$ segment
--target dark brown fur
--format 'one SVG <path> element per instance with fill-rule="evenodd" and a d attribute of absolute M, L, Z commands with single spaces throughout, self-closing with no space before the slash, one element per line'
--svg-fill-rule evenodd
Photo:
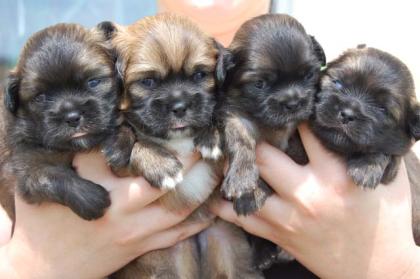
<path fill-rule="evenodd" d="M 314 132 L 326 147 L 342 155 L 346 161 L 349 174 L 357 185 L 367 188 L 374 188 L 381 182 L 386 184 L 392 181 L 396 174 L 401 157 L 407 153 L 414 140 L 420 139 L 420 106 L 416 99 L 414 89 L 414 83 L 408 68 L 398 59 L 387 53 L 373 48 L 360 47 L 347 51 L 337 59 L 328 64 L 327 70 L 323 73 L 320 91 L 317 95 L 314 118 L 311 122 Z"/>
<path fill-rule="evenodd" d="M 11 153 L 8 164 L 16 179 L 17 192 L 28 203 L 55 202 L 68 206 L 81 217 L 88 220 L 101 217 L 110 203 L 108 192 L 101 186 L 83 179 L 76 174 L 72 167 L 72 160 L 75 152 L 84 152 L 97 147 L 115 128 L 117 119 L 116 110 L 118 89 L 113 56 L 109 49 L 104 44 L 105 40 L 101 33 L 84 29 L 83 27 L 73 24 L 59 24 L 40 31 L 32 36 L 25 45 L 15 69 L 10 73 L 4 99 L 4 103 L 8 113 L 4 113 L 6 128 L 5 138 L 7 152 Z M 14 189 L 9 180 L 3 189 Z M 77 137 L 78 133 L 86 133 Z"/>
<path fill-rule="evenodd" d="M 217 95 L 217 82 L 224 78 L 224 49 L 189 20 L 183 17 L 167 14 L 162 14 L 143 19 L 127 27 L 117 26 L 109 22 L 100 24 L 103 28 L 116 31 L 111 40 L 119 55 L 118 66 L 124 81 L 125 94 L 121 106 L 124 112 L 126 122 L 116 140 L 110 141 L 109 148 L 105 148 L 105 153 L 111 166 L 119 173 L 126 173 L 127 167 L 131 175 L 143 175 L 153 186 L 171 190 L 158 201 L 170 210 L 176 211 L 201 205 L 186 222 L 210 218 L 205 203 L 217 186 L 222 166 L 218 160 L 221 156 L 220 144 L 221 140 L 213 121 Z M 230 235 L 242 243 L 242 253 L 235 253 L 237 247 L 231 246 L 224 255 L 213 254 L 209 251 L 221 251 L 226 249 L 226 244 L 214 238 L 208 239 L 205 234 L 199 236 L 200 241 L 193 237 L 170 248 L 151 252 L 138 258 L 118 272 L 112 275 L 112 278 L 207 278 L 260 278 L 260 274 L 249 266 L 220 266 L 220 262 L 243 262 L 251 259 L 251 250 L 242 232 L 242 238 L 236 236 L 235 230 L 225 230 L 224 235 Z M 190 156 L 194 150 L 198 150 L 206 160 L 196 163 L 183 179 L 180 175 L 184 168 L 176 156 Z M 207 269 L 211 270 L 211 274 L 203 273 Z M 216 232 L 218 227 L 212 227 Z"/>
<path fill-rule="evenodd" d="M 252 213 L 261 207 L 269 193 L 257 186 L 265 184 L 259 178 L 255 162 L 255 146 L 258 141 L 265 140 L 279 148 L 291 153 L 296 161 L 303 164 L 307 162 L 306 156 L 298 142 L 289 143 L 292 136 L 297 136 L 295 132 L 297 124 L 301 121 L 308 119 L 312 111 L 313 99 L 317 84 L 321 66 L 324 62 L 325 57 L 320 46 L 313 37 L 307 35 L 302 25 L 289 15 L 264 15 L 250 20 L 244 23 L 236 34 L 229 49 L 232 54 L 232 65 L 223 88 L 226 95 L 222 109 L 224 113 L 223 127 L 225 146 L 229 161 L 229 169 L 221 189 L 229 199 L 233 199 L 234 207 L 238 214 L 246 215 Z"/>
<path fill-rule="evenodd" d="M 416 243 L 420 244 L 420 183 L 419 179 L 420 165 L 415 154 L 408 151 L 414 141 L 420 139 L 420 107 L 414 89 L 414 83 L 409 70 L 402 62 L 395 57 L 383 51 L 363 46 L 348 50 L 337 59 L 328 64 L 327 70 L 323 73 L 320 90 L 316 104 L 314 118 L 311 122 L 312 129 L 326 147 L 343 156 L 347 164 L 347 170 L 349 175 L 358 186 L 374 190 L 380 183 L 387 184 L 394 180 L 402 157 L 405 161 L 411 186 L 413 206 L 413 230 Z"/>
<path fill-rule="evenodd" d="M 227 198 L 233 200 L 234 209 L 240 215 L 248 215 L 260 209 L 273 190 L 260 178 L 256 163 L 256 144 L 260 141 L 266 141 L 289 154 L 297 163 L 304 164 L 308 161 L 296 129 L 298 123 L 309 118 L 312 112 L 314 96 L 317 89 L 321 67 L 325 62 L 325 56 L 321 47 L 313 37 L 308 35 L 301 24 L 295 19 L 287 15 L 272 14 L 257 17 L 244 23 L 237 32 L 229 49 L 232 55 L 231 64 L 223 88 L 225 96 L 220 113 L 225 151 L 229 161 L 229 168 L 222 185 L 222 191 Z M 269 241 L 253 239 L 256 252 L 256 263 L 262 270 L 268 267 L 279 258 L 279 249 Z"/>

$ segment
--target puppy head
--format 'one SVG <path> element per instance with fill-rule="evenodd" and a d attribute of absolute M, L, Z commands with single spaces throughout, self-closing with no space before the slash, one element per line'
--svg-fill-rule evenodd
<path fill-rule="evenodd" d="M 408 69 L 401 61 L 387 53 L 376 49 L 362 46 L 356 49 L 350 49 L 333 62 L 329 63 L 326 71 L 321 79 L 320 91 L 317 95 L 318 100 L 315 109 L 314 131 L 318 133 L 327 144 L 336 149 L 342 149 L 348 152 L 358 152 L 366 150 L 375 151 L 397 155 L 404 152 L 410 144 L 411 137 L 419 139 L 420 117 L 420 109 L 415 97 L 413 80 Z"/>
<path fill-rule="evenodd" d="M 297 122 L 308 118 L 312 111 L 313 99 L 320 73 L 320 68 L 325 62 L 325 56 L 321 47 L 314 38 L 308 35 L 301 24 L 293 18 L 287 15 L 272 14 L 260 16 L 250 20 L 243 24 L 235 36 L 230 48 L 235 66 L 228 72 L 227 83 L 227 90 L 235 105 L 239 106 L 260 123 L 270 127 L 281 127 L 287 124 Z"/>
<path fill-rule="evenodd" d="M 130 104 L 126 112 L 126 118 L 134 128 L 150 135 L 165 138 L 190 135 L 210 124 L 216 97 L 216 79 L 220 80 L 224 78 L 224 49 L 212 39 L 199 30 L 197 26 L 187 19 L 179 16 L 168 14 L 162 14 L 141 20 L 126 28 L 120 28 L 112 41 L 120 55 L 120 72 L 122 73 L 127 97 Z"/>
<path fill-rule="evenodd" d="M 16 68 L 10 73 L 5 98 L 5 105 L 11 113 L 10 119 L 13 123 L 9 126 L 15 141 L 29 141 L 35 144 L 50 148 L 64 150 L 77 150 L 90 148 L 97 144 L 106 134 L 110 133 L 115 121 L 117 89 L 115 80 L 114 61 L 111 53 L 101 42 L 105 39 L 97 32 L 87 30 L 78 25 L 70 24 L 59 24 L 40 31 L 32 36 L 25 45 Z"/>

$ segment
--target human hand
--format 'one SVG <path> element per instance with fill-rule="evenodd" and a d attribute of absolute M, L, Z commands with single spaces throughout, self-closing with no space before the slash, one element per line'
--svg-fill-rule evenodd
<path fill-rule="evenodd" d="M 208 223 L 198 223 L 177 225 L 187 217 L 192 210 L 177 213 L 169 212 L 155 201 L 165 193 L 152 187 L 141 177 L 116 178 L 106 165 L 102 155 L 98 153 L 77 155 L 73 163 L 81 176 L 103 186 L 110 191 L 112 204 L 103 217 L 94 221 L 86 221 L 78 217 L 68 208 L 58 204 L 46 203 L 39 205 L 30 205 L 17 198 L 16 204 L 17 212 L 17 218 L 13 238 L 6 245 L 1 248 L 0 259 L 0 276 L 3 269 L 8 278 L 73 278 L 101 278 L 115 271 L 137 257 L 149 251 L 167 247 L 198 232 L 206 227 Z M 197 161 L 198 156 L 187 158 L 180 158 L 187 170 Z"/>
<path fill-rule="evenodd" d="M 257 150 L 257 161 L 262 178 L 274 189 L 275 194 L 268 198 L 263 208 L 255 214 L 247 217 L 239 217 L 234 213 L 231 202 L 223 201 L 212 205 L 212 211 L 224 219 L 235 223 L 251 233 L 270 240 L 274 242 L 289 252 L 314 273 L 324 279 L 333 278 L 367 278 L 371 279 L 382 278 L 420 278 L 420 250 L 415 245 L 412 233 L 410 188 L 404 164 L 402 164 L 397 177 L 390 185 L 382 185 L 375 190 L 364 190 L 356 186 L 346 174 L 346 167 L 341 159 L 325 149 L 304 124 L 298 128 L 310 162 L 307 166 L 299 166 L 282 152 L 265 143 L 260 144 Z"/>

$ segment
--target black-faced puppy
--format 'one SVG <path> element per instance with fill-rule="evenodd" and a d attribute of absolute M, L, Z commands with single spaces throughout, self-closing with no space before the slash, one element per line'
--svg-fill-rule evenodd
<path fill-rule="evenodd" d="M 11 165 L 17 181 L 17 191 L 28 203 L 40 203 L 46 201 L 59 203 L 69 207 L 81 217 L 87 220 L 101 217 L 110 203 L 108 192 L 101 186 L 79 177 L 72 167 L 72 160 L 75 153 L 87 151 L 96 147 L 116 128 L 117 82 L 113 53 L 104 45 L 105 39 L 101 33 L 89 30 L 74 24 L 59 24 L 40 31 L 32 36 L 25 45 L 15 69 L 10 73 L 4 99 L 5 106 L 8 111 L 6 117 L 7 147 L 11 153 Z"/>
<path fill-rule="evenodd" d="M 287 15 L 273 14 L 256 17 L 244 23 L 236 34 L 230 47 L 233 57 L 233 64 L 227 74 L 227 79 L 223 88 L 226 98 L 223 107 L 223 125 L 225 148 L 229 161 L 229 168 L 221 189 L 226 197 L 233 200 L 236 213 L 244 215 L 251 214 L 262 206 L 270 191 L 260 178 L 256 165 L 255 150 L 256 143 L 261 140 L 265 140 L 279 148 L 288 152 L 297 162 L 304 164 L 307 160 L 306 156 L 299 144 L 300 140 L 289 140 L 296 135 L 296 127 L 298 123 L 309 118 L 312 112 L 314 95 L 318 81 L 321 65 L 325 64 L 325 56 L 321 47 L 312 36 L 308 35 L 301 24 L 295 19 Z"/>
<path fill-rule="evenodd" d="M 317 95 L 314 118 L 311 124 L 314 132 L 326 147 L 340 154 L 344 157 L 347 164 L 348 173 L 356 184 L 365 188 L 374 188 L 380 183 L 389 183 L 396 175 L 401 156 L 407 153 L 413 141 L 420 139 L 420 105 L 416 100 L 413 80 L 407 67 L 400 60 L 385 52 L 369 47 L 359 46 L 358 48 L 348 50 L 337 59 L 328 64 L 327 69 L 322 75 L 320 91 Z"/>
<path fill-rule="evenodd" d="M 295 19 L 287 15 L 274 14 L 257 17 L 244 23 L 236 34 L 230 47 L 232 58 L 223 89 L 225 99 L 221 109 L 224 145 L 229 161 L 229 167 L 222 186 L 222 191 L 228 199 L 232 199 L 235 211 L 241 215 L 251 214 L 261 207 L 272 191 L 259 176 L 256 161 L 255 147 L 258 141 L 264 140 L 285 151 L 298 163 L 305 164 L 307 159 L 296 130 L 298 123 L 309 118 L 313 109 L 314 95 L 317 89 L 321 66 L 325 64 L 325 56 L 322 48 L 314 38 L 306 33 L 302 25 Z M 255 265 L 260 269 L 265 269 L 276 262 L 293 259 L 271 242 L 252 236 L 250 236 L 255 255 Z"/>
<path fill-rule="evenodd" d="M 118 66 L 122 75 L 125 92 L 122 106 L 126 123 L 115 140 L 111 140 L 109 148 L 104 149 L 110 165 L 118 172 L 125 168 L 133 175 L 142 175 L 154 186 L 170 190 L 158 201 L 171 210 L 179 210 L 195 207 L 204 203 L 218 185 L 218 177 L 221 173 L 222 164 L 215 162 L 221 157 L 220 138 L 214 122 L 214 110 L 217 98 L 217 83 L 224 79 L 225 65 L 224 49 L 189 20 L 169 13 L 143 19 L 127 27 L 113 25 L 109 22 L 99 24 L 103 29 L 116 31 L 111 40 L 119 55 Z M 194 237 L 180 243 L 174 247 L 148 253 L 113 275 L 113 278 L 214 278 L 239 278 L 243 275 L 247 278 L 260 278 L 259 274 L 247 265 L 239 266 L 235 263 L 251 262 L 251 253 L 243 232 L 234 230 L 225 230 L 226 226 L 221 226 L 224 235 L 233 234 L 236 241 L 242 241 L 243 245 L 238 247 L 248 246 L 247 253 L 234 253 L 235 247 L 228 249 L 224 255 L 213 255 L 211 251 L 224 248 L 227 242 L 209 241 L 215 235 L 211 233 L 202 236 L 198 243 Z M 187 175 L 183 178 L 183 167 L 177 157 L 188 156 L 192 154 L 197 149 L 206 160 L 200 161 L 189 170 Z M 206 209 L 202 207 L 195 211 L 193 218 L 209 218 Z M 204 267 L 212 270 L 212 274 L 201 273 Z"/>

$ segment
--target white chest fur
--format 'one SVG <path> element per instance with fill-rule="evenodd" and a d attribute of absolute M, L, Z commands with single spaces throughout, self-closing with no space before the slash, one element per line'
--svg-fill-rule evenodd
<path fill-rule="evenodd" d="M 190 154 L 194 151 L 194 147 L 193 138 L 189 137 L 184 137 L 186 138 L 175 138 L 170 140 L 165 143 L 166 147 L 174 151 L 179 155 L 182 156 L 186 156 Z"/>
<path fill-rule="evenodd" d="M 187 173 L 184 172 L 184 180 L 176 186 L 173 192 L 172 191 L 162 197 L 161 200 L 165 205 L 171 209 L 176 209 L 189 208 L 200 204 L 207 200 L 210 195 L 217 185 L 217 177 L 213 168 L 207 161 L 198 161 Z M 174 138 L 164 142 L 165 146 L 172 151 L 177 153 L 177 157 L 186 157 L 192 154 L 195 148 L 192 137 L 184 137 L 182 138 Z"/>

